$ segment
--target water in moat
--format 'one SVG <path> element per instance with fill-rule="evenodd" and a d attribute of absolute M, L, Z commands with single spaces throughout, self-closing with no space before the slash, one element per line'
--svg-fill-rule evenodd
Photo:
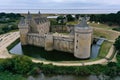
<path fill-rule="evenodd" d="M 76 58 L 75 58 L 73 54 L 65 52 L 57 51 L 56 50 L 50 51 L 49 52 L 44 50 L 45 49 L 41 47 L 37 47 L 29 45 L 25 46 L 21 46 L 21 43 L 19 43 L 13 47 L 10 51 L 10 53 L 15 54 L 21 55 L 25 55 L 39 59 L 42 59 L 54 61 L 71 61 L 80 60 Z M 100 45 L 103 43 L 104 39 L 99 39 L 96 44 L 92 45 L 91 51 L 91 55 L 90 58 L 96 58 L 99 52 L 100 46 Z"/>
<path fill-rule="evenodd" d="M 49 75 L 39 74 L 41 75 L 34 76 L 30 76 L 26 79 L 29 80 L 120 80 L 120 77 L 119 76 L 115 77 L 112 77 L 112 78 L 108 76 L 104 76 L 102 75 L 98 76 L 94 75 L 86 76 L 81 76 L 67 75 Z"/>

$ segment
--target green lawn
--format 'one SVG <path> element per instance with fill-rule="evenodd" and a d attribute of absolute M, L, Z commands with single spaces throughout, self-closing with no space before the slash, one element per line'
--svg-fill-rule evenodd
<path fill-rule="evenodd" d="M 120 34 L 120 33 L 116 32 L 117 31 L 108 30 L 101 28 L 93 28 L 93 35 L 97 37 L 104 37 L 109 40 L 115 40 Z"/>
<path fill-rule="evenodd" d="M 100 24 L 96 23 L 89 23 L 89 27 L 90 26 L 98 28 L 103 28 L 108 30 L 112 30 L 113 28 L 117 28 L 119 26 L 109 26 L 106 24 L 98 23 Z"/>
<path fill-rule="evenodd" d="M 90 26 L 100 28 L 108 29 L 112 30 L 113 28 L 113 26 L 107 26 L 109 25 L 98 23 L 100 24 L 96 23 L 89 23 Z"/>
<path fill-rule="evenodd" d="M 106 41 L 105 40 L 101 46 L 98 57 L 102 57 L 102 58 L 106 56 L 108 53 L 113 43 Z"/>
<path fill-rule="evenodd" d="M 79 23 L 78 21 L 71 21 L 66 23 L 68 25 L 75 25 Z"/>

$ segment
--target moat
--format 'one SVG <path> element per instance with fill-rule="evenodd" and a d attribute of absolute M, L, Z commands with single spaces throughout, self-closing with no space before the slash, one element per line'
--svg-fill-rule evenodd
<path fill-rule="evenodd" d="M 75 56 L 71 53 L 64 52 L 53 50 L 54 51 L 49 51 L 43 50 L 45 49 L 41 47 L 37 47 L 29 45 L 25 46 L 21 46 L 21 43 L 19 43 L 13 47 L 10 51 L 10 53 L 14 54 L 23 55 L 23 54 L 31 57 L 44 60 L 59 61 L 75 61 L 80 60 L 80 59 L 73 57 Z M 96 44 L 92 45 L 91 52 L 90 60 L 91 59 L 96 58 L 99 53 L 100 45 L 101 45 L 103 41 L 101 38 Z"/>

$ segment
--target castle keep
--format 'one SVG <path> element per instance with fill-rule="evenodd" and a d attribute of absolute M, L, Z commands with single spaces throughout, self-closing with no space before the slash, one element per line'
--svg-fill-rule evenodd
<path fill-rule="evenodd" d="M 74 54 L 74 56 L 81 59 L 85 59 L 90 57 L 92 37 L 92 31 L 93 31 L 91 27 L 89 27 L 87 23 L 85 18 L 82 19 L 81 23 L 75 26 L 73 32 L 72 30 L 72 34 L 65 35 L 57 33 L 50 33 L 49 31 L 50 27 L 50 23 L 48 19 L 47 18 L 42 16 L 40 13 L 40 11 L 37 17 L 32 17 L 32 16 L 28 11 L 28 14 L 26 18 L 22 18 L 19 24 L 18 25 L 20 32 L 20 36 L 21 44 L 24 45 L 32 45 L 36 46 L 43 47 L 46 49 L 44 50 L 50 51 L 54 49 L 57 50 L 67 52 Z"/>

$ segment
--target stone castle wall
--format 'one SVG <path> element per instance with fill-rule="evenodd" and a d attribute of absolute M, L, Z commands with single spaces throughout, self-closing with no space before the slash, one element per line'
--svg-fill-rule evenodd
<path fill-rule="evenodd" d="M 74 53 L 74 40 L 73 36 L 54 36 L 54 46 L 53 46 L 55 50 L 58 50 L 66 52 Z"/>
<path fill-rule="evenodd" d="M 52 50 L 52 48 L 56 50 L 67 52 L 74 53 L 74 45 L 73 47 L 74 43 L 74 37 L 72 36 L 57 36 L 53 34 L 49 35 L 45 34 L 47 35 L 42 35 L 33 33 L 29 33 L 27 36 L 28 41 L 27 39 L 29 45 L 32 45 L 41 47 L 45 47 L 46 50 L 50 50 L 48 49 Z"/>
<path fill-rule="evenodd" d="M 37 46 L 44 47 L 45 41 L 45 36 L 43 35 L 33 33 L 29 33 L 27 36 L 27 41 L 28 43 L 26 44 Z"/>
<path fill-rule="evenodd" d="M 45 22 L 47 23 L 44 23 L 37 25 L 37 28 L 40 34 L 44 34 L 49 32 L 49 30 L 50 22 Z"/>

